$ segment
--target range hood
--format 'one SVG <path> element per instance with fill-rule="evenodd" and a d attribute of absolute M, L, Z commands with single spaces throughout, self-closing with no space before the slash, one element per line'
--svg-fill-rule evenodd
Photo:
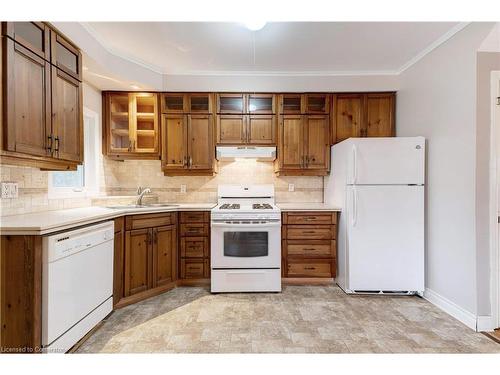
<path fill-rule="evenodd" d="M 233 160 L 236 158 L 244 158 L 255 159 L 263 161 L 272 161 L 276 159 L 276 147 L 272 146 L 216 146 L 216 160 Z"/>

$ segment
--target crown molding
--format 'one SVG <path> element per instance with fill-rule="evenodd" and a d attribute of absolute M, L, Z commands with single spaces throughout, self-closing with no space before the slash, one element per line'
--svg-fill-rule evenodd
<path fill-rule="evenodd" d="M 399 75 L 425 57 L 428 54 L 451 38 L 460 31 L 470 24 L 470 22 L 460 22 L 455 26 L 436 40 L 410 60 L 401 67 L 395 74 Z"/>

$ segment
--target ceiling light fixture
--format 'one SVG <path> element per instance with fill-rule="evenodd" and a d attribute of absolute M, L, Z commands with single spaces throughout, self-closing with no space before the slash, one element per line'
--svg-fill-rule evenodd
<path fill-rule="evenodd" d="M 247 21 L 243 23 L 246 28 L 252 31 L 256 31 L 260 30 L 265 27 L 265 25 L 268 23 L 265 21 L 257 20 L 253 20 L 251 21 Z"/>

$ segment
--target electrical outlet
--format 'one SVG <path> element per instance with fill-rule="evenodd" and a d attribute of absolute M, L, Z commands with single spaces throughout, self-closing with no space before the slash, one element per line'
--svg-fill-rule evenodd
<path fill-rule="evenodd" d="M 4 182 L 2 183 L 1 184 L 1 198 L 6 198 L 10 199 L 14 198 L 18 198 L 18 183 L 16 182 Z"/>
<path fill-rule="evenodd" d="M 181 184 L 180 187 L 180 192 L 182 193 L 186 193 L 186 186 L 185 184 Z"/>
<path fill-rule="evenodd" d="M 288 184 L 288 191 L 290 192 L 294 192 L 295 189 L 294 184 Z"/>

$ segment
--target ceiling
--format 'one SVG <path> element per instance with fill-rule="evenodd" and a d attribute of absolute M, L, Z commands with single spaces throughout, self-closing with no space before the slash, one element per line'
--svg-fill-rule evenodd
<path fill-rule="evenodd" d="M 396 74 L 420 55 L 432 48 L 456 29 L 459 24 L 450 22 L 300 22 L 268 23 L 263 29 L 254 32 L 237 23 L 207 22 L 90 22 L 81 25 L 109 52 L 162 74 L 230 74 L 234 73 L 349 74 Z"/>

